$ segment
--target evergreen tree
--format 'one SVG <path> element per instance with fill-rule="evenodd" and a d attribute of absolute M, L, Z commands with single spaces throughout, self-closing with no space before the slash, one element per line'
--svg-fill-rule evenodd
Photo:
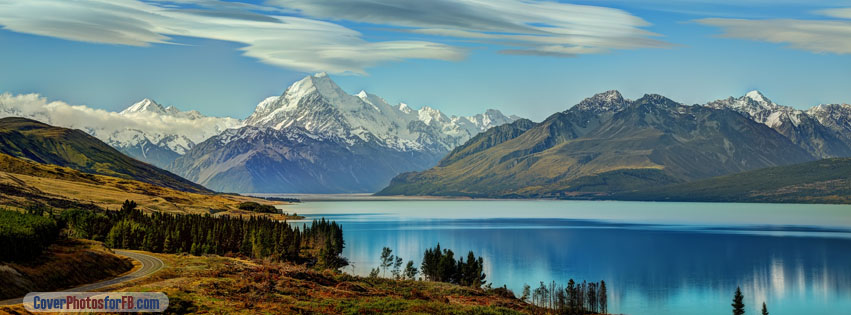
<path fill-rule="evenodd" d="M 733 315 L 740 315 L 745 314 L 743 299 L 743 296 L 739 287 L 738 286 L 734 296 L 733 302 L 731 305 L 733 308 L 733 312 L 732 310 Z"/>
<path fill-rule="evenodd" d="M 530 294 L 531 294 L 530 290 L 531 290 L 530 286 L 528 284 L 524 284 L 523 287 L 522 294 L 520 298 L 521 300 L 525 302 L 529 302 Z"/>
<path fill-rule="evenodd" d="M 303 254 L 313 259 L 322 267 L 337 269 L 349 263 L 341 256 L 344 245 L 342 230 L 338 224 L 323 219 L 314 221 L 309 228 L 305 225 L 302 229 L 291 227 L 287 222 L 280 222 L 264 217 L 251 217 L 247 219 L 239 217 L 201 215 L 193 214 L 170 214 L 158 212 L 146 214 L 139 210 L 135 202 L 126 199 L 119 211 L 94 211 L 74 209 L 64 211 L 60 216 L 72 236 L 101 240 L 115 248 L 142 249 L 154 252 L 179 253 L 184 252 L 196 255 L 236 253 L 255 258 L 268 258 L 292 261 L 301 261 Z"/>
<path fill-rule="evenodd" d="M 769 315 L 769 313 L 767 309 L 766 303 L 764 302 L 763 301 L 762 308 L 762 312 L 761 310 L 762 315 Z"/>
<path fill-rule="evenodd" d="M 409 260 L 405 268 L 404 275 L 406 279 L 411 280 L 415 280 L 418 272 L 417 268 L 414 266 L 414 262 L 410 260 Z"/>

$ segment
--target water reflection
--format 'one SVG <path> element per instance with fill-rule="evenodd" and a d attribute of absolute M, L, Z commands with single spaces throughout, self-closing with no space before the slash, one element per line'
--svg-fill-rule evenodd
<path fill-rule="evenodd" d="M 773 314 L 851 314 L 851 233 L 845 229 L 791 228 L 756 226 L 716 226 L 644 224 L 558 218 L 451 218 L 433 219 L 407 216 L 374 214 L 346 214 L 332 217 L 343 225 L 346 244 L 344 254 L 355 264 L 346 271 L 364 275 L 377 265 L 382 246 L 390 246 L 399 256 L 420 263 L 423 250 L 438 243 L 461 254 L 471 250 L 485 257 L 485 270 L 489 281 L 499 286 L 505 284 L 518 293 L 524 283 L 534 285 L 541 281 L 555 280 L 565 282 L 570 278 L 593 281 L 605 280 L 609 286 L 609 311 L 630 314 L 723 314 L 729 312 L 729 304 L 736 286 L 741 286 L 749 314 L 755 314 L 764 300 Z M 346 204 L 337 203 L 338 213 L 345 213 Z M 319 215 L 332 218 L 327 211 Z"/>

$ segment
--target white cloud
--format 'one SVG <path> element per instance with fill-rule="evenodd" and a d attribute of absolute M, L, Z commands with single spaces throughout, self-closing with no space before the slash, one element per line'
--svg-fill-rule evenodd
<path fill-rule="evenodd" d="M 458 38 L 509 46 L 523 46 L 518 49 L 505 49 L 500 52 L 561 56 L 574 56 L 578 54 L 602 53 L 614 49 L 623 49 L 669 47 L 668 43 L 655 39 L 659 35 L 642 29 L 649 23 L 622 10 L 596 6 L 578 5 L 546 1 L 512 0 L 351 0 L 347 1 L 323 0 L 270 0 L 268 4 L 293 9 L 304 15 L 322 19 L 355 21 L 389 26 L 395 31 Z"/>
<path fill-rule="evenodd" d="M 359 32 L 333 23 L 299 17 L 252 14 L 245 11 L 188 10 L 176 9 L 170 6 L 159 6 L 132 0 L 92 0 L 70 1 L 60 0 L 8 1 L 0 0 L 0 26 L 13 31 L 55 37 L 77 41 L 140 46 L 159 43 L 171 43 L 173 36 L 197 37 L 242 43 L 244 54 L 270 64 L 307 72 L 323 71 L 335 73 L 364 73 L 366 68 L 382 62 L 416 58 L 450 60 L 457 60 L 464 57 L 465 49 L 438 43 L 414 40 L 367 42 Z"/>
<path fill-rule="evenodd" d="M 569 55 L 604 52 L 613 49 L 629 49 L 651 47 L 667 47 L 667 43 L 654 39 L 657 35 L 641 28 L 649 23 L 622 10 L 601 7 L 532 0 L 438 0 L 423 1 L 403 0 L 274 0 L 262 5 L 214 0 L 156 0 L 149 2 L 134 0 L 32 0 L 26 1 L 0 0 L 0 25 L 7 30 L 86 42 L 140 46 L 175 43 L 175 36 L 197 37 L 241 43 L 244 54 L 269 64 L 306 72 L 366 73 L 366 68 L 385 62 L 414 59 L 461 60 L 469 49 L 428 40 L 407 40 L 405 34 L 460 38 L 507 46 L 523 46 L 517 49 L 504 49 L 506 53 L 553 55 Z M 339 20 L 377 24 L 400 32 L 400 40 L 369 41 L 359 32 L 332 22 Z"/>
<path fill-rule="evenodd" d="M 847 54 L 851 53 L 851 20 L 815 20 L 793 19 L 766 19 L 762 20 L 715 18 L 698 19 L 695 21 L 701 24 L 720 27 L 723 31 L 721 37 L 752 40 L 786 44 L 791 48 L 820 53 L 826 53 Z M 851 8 L 819 10 L 817 13 L 831 17 L 843 19 L 851 19 Z"/>
<path fill-rule="evenodd" d="M 152 142 L 156 142 L 164 136 L 171 135 L 184 136 L 196 143 L 218 134 L 222 131 L 229 128 L 236 128 L 242 124 L 239 120 L 232 118 L 206 117 L 192 118 L 141 112 L 125 114 L 96 109 L 81 105 L 70 105 L 61 101 L 49 101 L 45 98 L 37 94 L 25 94 L 15 95 L 3 92 L 0 96 L 0 117 L 8 117 L 12 116 L 29 118 L 53 125 L 67 128 L 80 129 L 88 132 L 105 142 L 124 141 L 130 142 L 142 139 L 131 139 L 140 131 L 144 132 Z"/>

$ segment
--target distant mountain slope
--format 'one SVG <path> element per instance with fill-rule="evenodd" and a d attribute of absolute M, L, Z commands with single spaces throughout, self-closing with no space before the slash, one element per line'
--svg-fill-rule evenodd
<path fill-rule="evenodd" d="M 508 197 L 553 197 L 581 194 L 601 194 L 688 181 L 760 168 L 809 161 L 814 157 L 779 133 L 732 110 L 683 105 L 658 95 L 647 95 L 635 101 L 625 100 L 617 91 L 609 91 L 585 100 L 569 110 L 555 114 L 519 135 L 483 150 L 473 149 L 482 146 L 472 139 L 454 151 L 472 153 L 453 160 L 451 156 L 437 167 L 423 172 L 403 174 L 393 179 L 390 185 L 379 193 L 386 195 L 458 195 Z"/>
<path fill-rule="evenodd" d="M 265 200 L 243 196 L 223 194 L 210 195 L 176 190 L 134 180 L 86 173 L 73 169 L 56 165 L 38 163 L 0 153 L 0 205 L 22 208 L 35 203 L 45 204 L 51 207 L 65 209 L 73 208 L 88 209 L 119 209 L 124 200 L 134 200 L 142 210 L 170 212 L 208 214 L 212 209 L 222 214 L 237 215 L 251 214 L 238 208 L 240 203 L 250 201 L 265 204 L 272 204 Z"/>
<path fill-rule="evenodd" d="M 230 130 L 199 144 L 185 155 L 174 162 L 173 168 L 183 170 L 186 177 L 217 191 L 232 192 L 276 193 L 285 192 L 314 193 L 343 192 L 372 192 L 385 186 L 393 176 L 402 172 L 425 168 L 434 163 L 441 155 L 420 151 L 398 151 L 380 145 L 374 141 L 361 141 L 349 142 L 335 137 L 320 137 L 299 128 L 290 128 L 279 130 L 268 128 L 245 127 L 240 129 Z"/>
<path fill-rule="evenodd" d="M 164 187 L 190 192 L 211 193 L 211 191 L 200 185 L 191 182 L 169 172 L 126 156 L 113 148 L 83 131 L 50 126 L 30 119 L 10 117 L 0 119 L 0 153 L 23 158 L 40 163 L 64 166 L 84 172 L 137 180 Z"/>
<path fill-rule="evenodd" d="M 851 158 L 835 158 L 797 164 L 767 168 L 706 179 L 683 184 L 672 185 L 616 194 L 609 198 L 627 200 L 682 201 L 741 202 L 782 202 L 805 203 L 851 203 Z"/>
<path fill-rule="evenodd" d="M 12 95 L 4 92 L 0 97 L 0 117 L 19 117 L 28 118 L 59 127 L 83 130 L 128 155 L 139 160 L 163 168 L 198 143 L 227 129 L 241 126 L 241 121 L 233 118 L 207 117 L 196 111 L 181 111 L 172 106 L 165 107 L 149 99 L 145 99 L 134 104 L 120 112 L 112 112 L 81 106 L 73 106 L 60 101 L 49 101 L 36 94 Z"/>
<path fill-rule="evenodd" d="M 841 127 L 841 120 L 851 118 L 848 111 L 838 111 L 838 105 L 821 105 L 806 111 L 798 110 L 791 107 L 779 105 L 773 102 L 758 91 L 751 91 L 744 96 L 737 98 L 731 98 L 710 102 L 703 106 L 722 109 L 730 109 L 739 112 L 755 121 L 766 125 L 777 131 L 814 156 L 822 158 L 851 156 L 851 138 L 843 135 L 851 135 L 848 131 Z M 840 123 L 830 124 L 832 119 L 839 119 Z"/>
<path fill-rule="evenodd" d="M 508 117 L 495 110 L 468 117 L 448 116 L 437 110 L 427 107 L 415 110 L 404 104 L 391 105 L 379 97 L 362 91 L 354 95 L 347 94 L 325 74 L 315 74 L 296 82 L 280 96 L 268 98 L 259 104 L 253 114 L 245 120 L 246 127 L 226 131 L 195 146 L 171 165 L 169 169 L 189 179 L 218 191 L 280 193 L 337 193 L 374 192 L 386 186 L 392 177 L 403 172 L 423 170 L 435 165 L 441 157 L 460 144 L 488 128 L 512 122 L 517 117 Z"/>

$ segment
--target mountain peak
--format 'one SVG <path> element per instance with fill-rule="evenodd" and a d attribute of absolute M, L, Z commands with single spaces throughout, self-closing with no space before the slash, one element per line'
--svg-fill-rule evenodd
<path fill-rule="evenodd" d="M 345 93 L 325 72 L 307 76 L 291 85 L 285 92 L 283 96 L 290 100 L 298 99 L 314 92 L 316 92 L 325 97 L 332 98 L 337 98 L 342 97 Z"/>
<path fill-rule="evenodd" d="M 764 94 L 757 90 L 752 90 L 745 94 L 745 97 L 750 99 L 756 102 L 766 104 L 770 104 L 773 102 L 767 98 Z"/>
<path fill-rule="evenodd" d="M 627 100 L 625 100 L 620 92 L 616 90 L 610 90 L 605 92 L 595 94 L 591 97 L 585 99 L 575 106 L 578 110 L 585 111 L 600 112 L 615 111 L 619 111 L 627 106 Z"/>
<path fill-rule="evenodd" d="M 135 113 L 142 112 L 146 112 L 160 114 L 167 114 L 166 108 L 149 98 L 145 98 L 129 107 L 121 112 L 121 114 Z"/>

